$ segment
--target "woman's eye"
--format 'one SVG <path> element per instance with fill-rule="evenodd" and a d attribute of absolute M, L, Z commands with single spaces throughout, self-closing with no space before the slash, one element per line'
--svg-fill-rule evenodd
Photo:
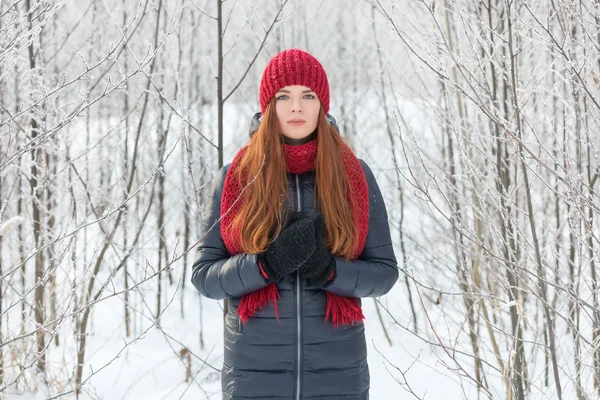
<path fill-rule="evenodd" d="M 284 100 L 288 99 L 288 96 L 286 95 L 281 95 L 276 97 L 276 100 Z M 310 94 L 307 94 L 303 96 L 305 97 L 303 98 L 308 99 L 315 99 L 315 96 Z"/>

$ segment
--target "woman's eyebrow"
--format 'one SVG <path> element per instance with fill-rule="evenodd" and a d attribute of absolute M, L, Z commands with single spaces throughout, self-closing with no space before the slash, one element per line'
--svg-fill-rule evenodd
<path fill-rule="evenodd" d="M 290 93 L 290 91 L 285 89 L 280 89 L 277 93 L 281 92 L 284 93 Z M 313 92 L 315 91 L 308 89 L 310 90 L 305 90 L 301 93 L 308 93 Z"/>

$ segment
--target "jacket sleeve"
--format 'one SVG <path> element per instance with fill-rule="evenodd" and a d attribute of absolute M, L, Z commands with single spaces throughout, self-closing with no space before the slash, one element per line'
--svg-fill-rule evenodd
<path fill-rule="evenodd" d="M 384 295 L 389 292 L 398 279 L 399 273 L 391 239 L 387 213 L 381 193 L 372 171 L 364 161 L 360 160 L 363 167 L 368 184 L 369 196 L 369 221 L 368 232 L 364 249 L 357 260 L 347 261 L 341 257 L 336 257 L 336 270 L 334 279 L 323 289 L 335 294 L 347 297 L 376 297 Z"/>
<path fill-rule="evenodd" d="M 198 245 L 195 259 L 192 269 L 192 283 L 203 296 L 213 299 L 218 299 L 238 297 L 257 290 L 268 285 L 269 281 L 262 276 L 257 261 L 257 255 L 244 253 L 230 256 L 221 237 L 220 228 L 220 217 L 221 197 L 227 171 L 230 163 L 219 170 L 212 184 L 211 195 L 205 209 L 201 230 L 201 239 Z"/>

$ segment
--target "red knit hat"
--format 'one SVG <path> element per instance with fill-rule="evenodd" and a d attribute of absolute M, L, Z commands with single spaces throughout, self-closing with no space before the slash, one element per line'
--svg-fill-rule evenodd
<path fill-rule="evenodd" d="M 264 113 L 267 106 L 272 97 L 283 87 L 293 85 L 303 85 L 313 90 L 317 95 L 323 107 L 325 114 L 329 112 L 329 86 L 326 73 L 320 62 L 313 56 L 307 52 L 296 48 L 292 48 L 283 51 L 274 56 L 270 61 L 264 70 L 260 85 L 260 100 L 261 112 Z"/>

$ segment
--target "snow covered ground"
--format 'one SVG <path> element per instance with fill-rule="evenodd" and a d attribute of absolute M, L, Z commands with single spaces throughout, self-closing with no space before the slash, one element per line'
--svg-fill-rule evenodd
<path fill-rule="evenodd" d="M 165 312 L 161 320 L 161 329 L 152 328 L 138 341 L 129 345 L 124 351 L 124 329 L 122 325 L 122 304 L 120 300 L 108 301 L 99 306 L 94 318 L 96 322 L 92 330 L 93 339 L 90 343 L 86 375 L 109 364 L 106 368 L 96 373 L 86 385 L 82 399 L 128 399 L 143 400 L 196 399 L 215 400 L 220 399 L 220 376 L 218 371 L 222 362 L 222 312 L 218 301 L 203 299 L 205 349 L 201 350 L 198 341 L 200 328 L 197 293 L 188 290 L 184 300 L 186 311 L 185 318 L 181 317 L 178 295 Z M 463 399 L 463 388 L 472 394 L 468 398 L 476 398 L 472 387 L 462 387 L 457 378 L 443 366 L 427 344 L 393 323 L 390 317 L 382 313 L 394 346 L 388 345 L 378 318 L 373 300 L 366 298 L 363 302 L 366 319 L 366 327 L 371 377 L 371 398 L 375 400 L 383 399 L 416 399 L 395 380 L 404 383 L 402 375 L 396 368 L 406 372 L 406 381 L 419 397 L 427 399 Z M 388 302 L 390 309 L 399 309 L 407 301 L 402 297 L 400 280 L 391 293 L 381 299 L 384 305 Z M 192 369 L 193 379 L 185 383 L 186 365 L 178 355 L 184 344 L 192 353 Z M 43 392 L 35 394 L 8 395 L 7 400 L 38 400 L 47 398 Z M 74 394 L 60 398 L 75 399 Z M 203 360 L 208 364 L 202 368 Z M 114 357 L 122 351 L 119 358 Z"/>

